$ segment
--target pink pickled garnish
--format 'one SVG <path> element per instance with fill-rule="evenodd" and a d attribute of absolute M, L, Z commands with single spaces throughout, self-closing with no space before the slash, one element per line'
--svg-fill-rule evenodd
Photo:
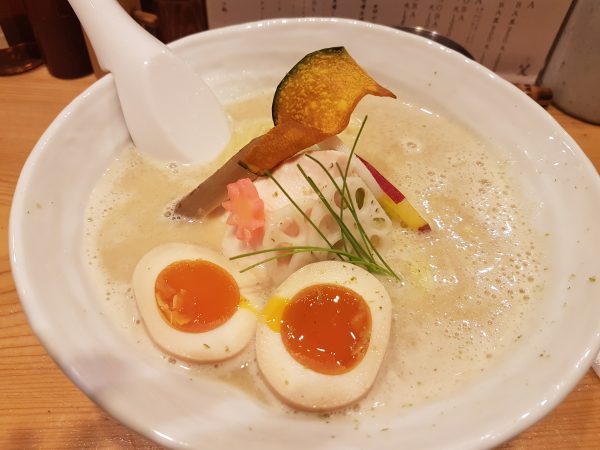
<path fill-rule="evenodd" d="M 230 212 L 226 223 L 236 227 L 235 236 L 240 240 L 254 247 L 260 244 L 263 238 L 265 221 L 264 217 L 264 203 L 260 198 L 255 186 L 250 179 L 245 178 L 227 185 L 228 200 L 222 203 L 223 208 Z"/>

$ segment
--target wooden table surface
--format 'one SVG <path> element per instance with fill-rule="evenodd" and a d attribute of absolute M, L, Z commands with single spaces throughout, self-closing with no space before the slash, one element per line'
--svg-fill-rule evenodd
<path fill-rule="evenodd" d="M 24 74 L 0 78 L 0 445 L 1 449 L 24 448 L 156 448 L 156 445 L 115 421 L 77 389 L 55 364 L 33 334 L 24 314 L 16 292 L 9 264 L 7 237 L 10 205 L 19 173 L 27 157 L 40 135 L 67 103 L 93 82 L 95 78 L 91 76 L 75 80 L 59 80 L 51 77 L 44 66 Z M 600 448 L 600 381 L 591 369 L 573 391 L 554 411 L 534 426 L 501 447 L 505 449 L 593 449 Z M 600 126 L 591 125 L 572 118 L 551 107 L 549 111 L 573 137 L 594 163 L 596 168 L 600 169 Z"/>

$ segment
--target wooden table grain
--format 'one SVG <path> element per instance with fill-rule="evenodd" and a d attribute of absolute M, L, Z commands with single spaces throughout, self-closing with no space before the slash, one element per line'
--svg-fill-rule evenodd
<path fill-rule="evenodd" d="M 7 237 L 10 205 L 19 173 L 27 157 L 40 135 L 67 103 L 96 80 L 91 76 L 69 81 L 52 78 L 43 66 L 27 73 L 10 77 L 0 77 L 0 449 L 35 448 L 108 448 L 112 449 L 157 448 L 156 445 L 115 421 L 77 389 L 55 364 L 33 334 L 24 314 L 16 292 L 9 264 Z M 502 449 L 600 449 L 600 381 L 591 369 L 566 399 L 548 416 L 515 438 L 501 446 Z M 551 107 L 549 111 L 575 139 L 598 169 L 600 168 L 600 127 L 574 119 Z"/>

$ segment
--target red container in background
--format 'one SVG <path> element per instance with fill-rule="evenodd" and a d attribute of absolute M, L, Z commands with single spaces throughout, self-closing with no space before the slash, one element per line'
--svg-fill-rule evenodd
<path fill-rule="evenodd" d="M 79 21 L 67 0 L 25 0 L 29 17 L 35 36 L 49 71 L 55 77 L 68 79 L 81 77 L 92 72 L 90 60 Z"/>
<path fill-rule="evenodd" d="M 141 0 L 142 10 L 155 14 L 158 18 L 158 25 L 157 36 L 162 42 L 167 43 L 188 35 L 208 29 L 207 22 L 206 7 L 205 0 Z"/>

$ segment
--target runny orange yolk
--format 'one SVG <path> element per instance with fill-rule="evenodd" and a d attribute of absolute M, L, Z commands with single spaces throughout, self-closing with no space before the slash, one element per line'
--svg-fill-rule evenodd
<path fill-rule="evenodd" d="M 281 336 L 286 349 L 295 360 L 306 367 L 320 373 L 334 375 L 347 372 L 356 366 L 363 358 L 369 345 L 371 333 L 371 316 L 369 308 L 363 298 L 355 292 L 342 286 L 330 284 L 321 284 L 307 287 L 296 294 L 285 307 L 281 319 Z"/>
<path fill-rule="evenodd" d="M 232 275 L 220 266 L 205 260 L 181 260 L 173 263 L 164 268 L 159 274 L 155 283 L 155 292 L 157 304 L 163 317 L 172 327 L 181 331 L 192 332 L 205 332 L 216 328 L 228 320 L 237 310 L 240 300 L 240 293 L 238 285 Z"/>

